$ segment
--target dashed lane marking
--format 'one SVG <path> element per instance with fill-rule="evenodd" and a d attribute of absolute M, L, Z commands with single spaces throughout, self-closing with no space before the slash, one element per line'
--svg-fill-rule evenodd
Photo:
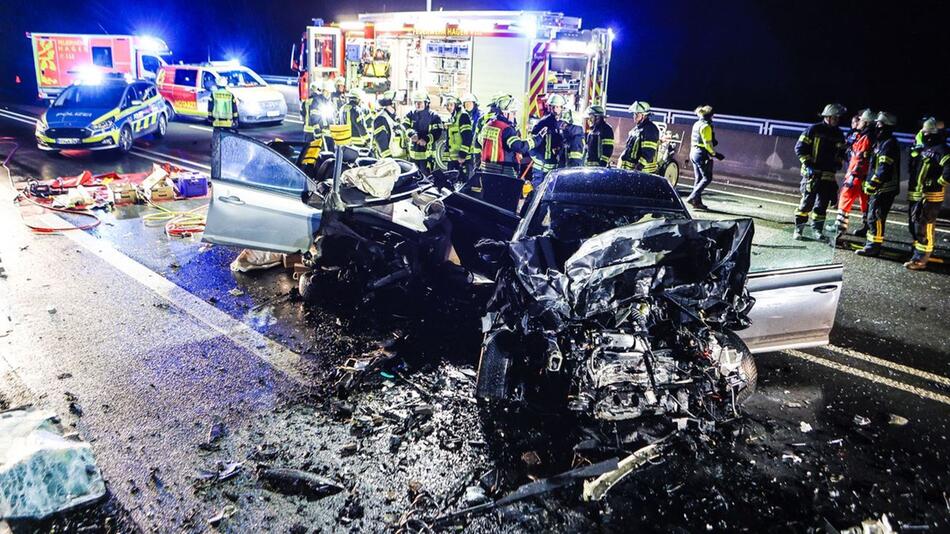
<path fill-rule="evenodd" d="M 800 351 L 792 349 L 782 353 L 848 374 L 912 394 L 918 397 L 950 405 L 950 397 L 919 387 L 873 373 Z"/>
<path fill-rule="evenodd" d="M 844 356 L 853 358 L 915 376 L 944 385 L 950 386 L 950 378 L 940 375 L 928 372 L 904 365 L 888 360 L 865 354 L 851 349 L 830 345 L 822 347 Z"/>
<path fill-rule="evenodd" d="M 190 128 L 203 131 L 209 132 L 213 132 L 213 128 L 205 126 L 195 125 L 186 125 Z"/>

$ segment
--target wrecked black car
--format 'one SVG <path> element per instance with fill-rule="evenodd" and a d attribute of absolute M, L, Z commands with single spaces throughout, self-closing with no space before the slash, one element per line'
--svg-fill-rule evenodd
<path fill-rule="evenodd" d="M 839 264 L 768 270 L 749 269 L 754 245 L 752 220 L 693 221 L 674 188 L 660 176 L 617 169 L 587 168 L 556 170 L 523 202 L 521 180 L 481 173 L 464 183 L 445 173 L 423 178 L 408 161 L 388 160 L 398 166 L 381 192 L 372 184 L 340 184 L 335 155 L 325 153 L 315 166 L 302 165 L 301 144 L 267 145 L 235 133 L 218 133 L 214 146 L 212 168 L 213 192 L 203 241 L 301 255 L 300 292 L 308 299 L 316 298 L 312 278 L 326 275 L 349 284 L 354 294 L 367 295 L 392 290 L 410 300 L 450 279 L 494 288 L 483 323 L 485 338 L 478 380 L 478 396 L 500 402 L 529 402 L 539 391 L 554 392 L 572 410 L 598 420 L 621 421 L 651 414 L 714 414 L 732 410 L 754 390 L 756 375 L 752 353 L 826 344 L 835 315 L 843 274 Z M 338 163 L 342 170 L 374 167 L 376 160 L 345 152 Z"/>
<path fill-rule="evenodd" d="M 507 243 L 483 243 L 501 263 L 494 295 L 488 305 L 485 340 L 478 375 L 477 396 L 494 401 L 534 401 L 549 403 L 553 393 L 579 415 L 602 421 L 622 421 L 653 415 L 670 414 L 717 417 L 731 412 L 754 391 L 757 373 L 751 352 L 733 331 L 748 326 L 748 313 L 754 303 L 746 288 L 753 232 L 752 220 L 693 221 L 673 191 L 658 176 L 636 176 L 621 170 L 559 172 L 546 181 L 513 239 Z"/>

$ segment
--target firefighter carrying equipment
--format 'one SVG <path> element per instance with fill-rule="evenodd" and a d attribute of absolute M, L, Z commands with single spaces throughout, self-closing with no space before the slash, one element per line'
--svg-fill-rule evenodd
<path fill-rule="evenodd" d="M 373 124 L 373 150 L 376 158 L 401 158 L 405 155 L 408 139 L 404 126 L 399 123 L 395 114 L 388 109 L 392 104 L 388 104 L 377 111 Z M 379 100 L 381 104 L 387 100 L 384 93 L 384 99 Z"/>
<path fill-rule="evenodd" d="M 828 117 L 841 116 L 845 114 L 847 110 L 842 104 L 833 103 L 825 106 L 823 110 L 820 114 L 821 117 Z"/>
<path fill-rule="evenodd" d="M 604 120 L 605 112 L 601 106 L 593 106 L 589 109 L 588 113 L 591 118 L 591 123 L 586 136 L 586 166 L 605 167 L 609 166 L 613 153 L 615 144 L 613 128 Z"/>
<path fill-rule="evenodd" d="M 238 115 L 236 103 L 233 94 L 222 85 L 218 85 L 212 92 L 212 106 L 211 115 L 213 120 L 212 126 L 216 128 L 233 128 Z"/>
<path fill-rule="evenodd" d="M 635 126 L 629 132 L 624 151 L 620 158 L 621 169 L 642 171 L 648 173 L 656 173 L 658 166 L 657 157 L 659 138 L 659 128 L 650 120 L 648 114 Z M 630 107 L 644 110 L 635 113 L 647 113 L 650 109 L 649 104 L 637 102 Z"/>
<path fill-rule="evenodd" d="M 542 140 L 540 136 L 534 134 L 527 139 L 520 138 L 510 119 L 503 113 L 497 113 L 485 126 L 483 134 L 480 170 L 491 173 L 504 175 L 514 178 L 518 178 L 520 165 L 519 156 L 527 155 L 533 148 L 541 144 Z M 505 106 L 509 111 L 511 107 Z"/>
<path fill-rule="evenodd" d="M 874 168 L 869 178 L 865 181 L 864 190 L 869 196 L 867 244 L 864 249 L 856 251 L 862 255 L 878 255 L 884 239 L 887 218 L 894 200 L 899 190 L 900 154 L 900 148 L 897 140 L 893 135 L 893 129 L 890 125 L 886 125 L 881 121 L 882 126 L 878 132 L 872 158 Z"/>
<path fill-rule="evenodd" d="M 338 122 L 350 127 L 352 133 L 350 145 L 357 147 L 366 147 L 370 146 L 370 135 L 367 127 L 368 119 L 368 110 L 361 104 L 361 96 L 356 89 L 347 95 L 347 101 L 340 109 L 338 115 Z"/>
<path fill-rule="evenodd" d="M 559 126 L 563 142 L 563 146 L 559 163 L 559 167 L 577 167 L 584 166 L 585 162 L 584 154 L 585 144 L 585 134 L 583 128 L 575 124 L 573 120 L 573 113 L 571 109 L 565 108 L 561 113 L 559 119 Z"/>

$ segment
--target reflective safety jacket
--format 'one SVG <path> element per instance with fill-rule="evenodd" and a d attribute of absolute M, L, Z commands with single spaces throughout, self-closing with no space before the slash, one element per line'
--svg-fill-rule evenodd
<path fill-rule="evenodd" d="M 413 109 L 403 118 L 403 126 L 408 130 L 412 130 L 422 140 L 426 141 L 425 147 L 410 142 L 409 153 L 410 158 L 414 160 L 422 160 L 427 159 L 432 155 L 436 141 L 442 136 L 442 120 L 437 114 L 429 109 L 417 110 Z"/>
<path fill-rule="evenodd" d="M 854 132 L 850 139 L 850 143 L 848 149 L 849 157 L 848 166 L 846 172 L 846 179 L 866 180 L 870 167 L 870 161 L 873 147 L 871 137 L 872 132 L 870 128 L 865 129 Z"/>
<path fill-rule="evenodd" d="M 480 116 L 475 122 L 474 150 L 477 155 L 481 153 L 483 134 L 485 126 L 494 118 L 494 114 L 488 113 Z"/>
<path fill-rule="evenodd" d="M 586 162 L 587 166 L 594 166 L 607 167 L 613 154 L 615 141 L 613 128 L 605 121 L 601 120 L 588 131 L 586 139 Z"/>
<path fill-rule="evenodd" d="M 370 145 L 370 137 L 367 125 L 368 120 L 367 118 L 368 110 L 359 104 L 353 104 L 348 102 L 341 107 L 338 114 L 338 123 L 350 126 L 351 130 L 351 135 L 350 146 L 365 147 Z"/>
<path fill-rule="evenodd" d="M 918 149 L 917 163 L 911 171 L 908 186 L 908 200 L 913 201 L 925 200 L 929 202 L 942 203 L 945 196 L 945 187 L 950 181 L 950 151 L 944 142 L 932 146 L 921 145 Z"/>
<path fill-rule="evenodd" d="M 691 156 L 705 155 L 707 157 L 713 157 L 716 153 L 715 147 L 717 143 L 711 121 L 704 119 L 699 119 L 693 125 L 691 135 Z"/>
<path fill-rule="evenodd" d="M 320 94 L 312 94 L 309 98 L 302 103 L 302 111 L 304 123 L 303 129 L 305 133 L 313 133 L 317 130 L 326 130 L 330 119 L 324 114 L 328 109 L 332 112 L 333 108 L 330 99 Z"/>
<path fill-rule="evenodd" d="M 900 156 L 900 148 L 897 140 L 890 131 L 879 132 L 873 153 L 873 173 L 865 184 L 865 192 L 872 195 L 876 194 L 895 193 L 899 190 Z"/>
<path fill-rule="evenodd" d="M 396 115 L 390 113 L 387 109 L 383 108 L 378 111 L 375 117 L 373 125 L 373 150 L 375 157 L 380 158 L 392 157 L 393 158 L 402 158 L 405 154 L 405 147 L 408 141 L 404 127 L 396 121 Z"/>
<path fill-rule="evenodd" d="M 389 61 L 383 60 L 374 60 L 365 64 L 363 71 L 364 76 L 385 78 L 389 77 L 390 69 L 390 65 Z"/>
<path fill-rule="evenodd" d="M 234 126 L 234 122 L 238 115 L 237 107 L 232 93 L 224 88 L 217 88 L 212 92 L 211 107 L 211 116 L 213 120 L 212 126 L 217 127 L 229 128 Z"/>
<path fill-rule="evenodd" d="M 539 135 L 533 135 L 527 139 L 520 138 L 516 130 L 508 120 L 502 115 L 497 115 L 484 127 L 483 136 L 480 169 L 489 172 L 508 175 L 517 178 L 520 164 L 519 156 L 527 155 L 533 149 L 543 141 Z"/>
<path fill-rule="evenodd" d="M 812 178 L 833 181 L 835 174 L 840 167 L 844 158 L 844 150 L 845 144 L 843 132 L 838 128 L 822 122 L 809 126 L 800 136 L 795 146 L 795 152 L 802 164 L 803 177 L 808 175 Z"/>
<path fill-rule="evenodd" d="M 474 150 L 473 145 L 473 127 L 471 117 L 467 111 L 457 109 L 455 113 L 450 117 L 448 127 L 447 125 L 449 155 L 453 158 L 458 159 L 467 159 L 471 158 Z"/>
<path fill-rule="evenodd" d="M 658 166 L 657 157 L 659 138 L 659 131 L 657 127 L 649 118 L 645 118 L 642 122 L 629 131 L 625 149 L 621 156 L 621 168 L 629 170 L 641 170 L 648 173 L 655 173 Z"/>
<path fill-rule="evenodd" d="M 556 169 L 561 158 L 560 154 L 564 141 L 558 126 L 558 118 L 552 113 L 548 113 L 538 121 L 532 129 L 532 135 L 538 135 L 543 128 L 547 128 L 547 132 L 543 138 L 541 144 L 532 151 L 531 154 L 536 169 L 546 173 Z"/>
<path fill-rule="evenodd" d="M 561 123 L 562 126 L 560 130 L 563 141 L 563 146 L 559 163 L 559 167 L 575 167 L 584 166 L 585 158 L 584 160 L 585 137 L 583 129 L 579 125 L 565 123 Z"/>

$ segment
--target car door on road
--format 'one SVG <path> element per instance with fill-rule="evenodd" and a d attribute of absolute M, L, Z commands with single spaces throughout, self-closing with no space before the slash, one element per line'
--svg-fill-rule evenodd
<path fill-rule="evenodd" d="M 225 132 L 217 132 L 215 136 L 212 149 L 212 196 L 202 241 L 218 244 L 287 253 L 303 252 L 309 249 L 320 223 L 321 211 L 305 202 L 309 186 L 307 176 L 291 162 L 259 141 Z"/>

